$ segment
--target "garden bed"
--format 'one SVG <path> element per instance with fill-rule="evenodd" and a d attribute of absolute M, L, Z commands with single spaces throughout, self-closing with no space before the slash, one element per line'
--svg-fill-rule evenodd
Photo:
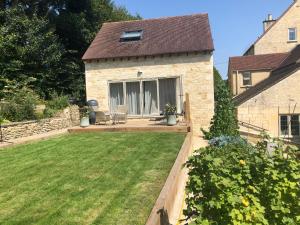
<path fill-rule="evenodd" d="M 86 134 L 68 135 L 53 139 L 7 149 L 0 151 L 0 224 L 122 224 L 144 225 L 172 167 L 185 137 L 186 134 L 166 133 L 87 133 Z"/>

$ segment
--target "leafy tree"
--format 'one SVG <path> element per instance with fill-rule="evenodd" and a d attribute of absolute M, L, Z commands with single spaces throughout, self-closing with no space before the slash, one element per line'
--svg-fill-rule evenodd
<path fill-rule="evenodd" d="M 212 119 L 210 128 L 208 132 L 203 130 L 202 130 L 206 139 L 210 139 L 215 137 L 219 137 L 224 135 L 227 136 L 238 136 L 239 134 L 238 128 L 238 123 L 236 118 L 235 109 L 234 105 L 232 101 L 232 97 L 228 88 L 223 80 L 222 80 L 217 79 L 215 83 L 216 84 L 215 93 L 215 99 L 216 105 L 215 114 L 213 118 Z"/>
<path fill-rule="evenodd" d="M 76 64 L 69 61 L 64 61 L 64 56 L 66 52 L 63 46 L 54 33 L 49 27 L 47 21 L 44 20 L 34 15 L 30 18 L 28 18 L 20 7 L 17 7 L 0 12 L 0 52 L 2 53 L 0 56 L 0 64 L 1 78 L 10 81 L 23 82 L 28 79 L 32 80 L 33 89 L 41 96 L 46 97 L 55 90 L 59 92 L 68 92 L 68 82 L 70 78 L 65 75 L 76 74 L 78 67 Z"/>
<path fill-rule="evenodd" d="M 1 1 L 0 9 L 4 9 L 1 13 L 0 24 L 3 34 L 4 39 L 4 29 L 10 30 L 11 34 L 10 37 L 6 37 L 6 42 L 10 42 L 10 48 L 20 49 L 15 58 L 12 53 L 7 59 L 0 58 L 0 63 L 8 65 L 11 71 L 14 66 L 17 71 L 23 71 L 21 68 L 26 66 L 28 62 L 27 57 L 17 57 L 23 52 L 19 45 L 24 45 L 24 40 L 31 40 L 30 37 L 34 37 L 37 43 L 26 50 L 27 56 L 31 50 L 33 55 L 36 57 L 38 52 L 45 52 L 44 46 L 48 46 L 48 58 L 47 61 L 51 60 L 53 64 L 47 63 L 49 71 L 45 75 L 43 70 L 38 69 L 40 64 L 41 59 L 34 57 L 28 65 L 28 69 L 34 69 L 31 74 L 22 73 L 25 76 L 35 74 L 35 76 L 44 79 L 37 79 L 36 85 L 37 91 L 47 97 L 54 87 L 57 93 L 63 92 L 67 94 L 80 96 L 84 98 L 85 93 L 84 80 L 84 65 L 81 59 L 83 55 L 104 22 L 124 20 L 139 19 L 140 15 L 133 16 L 123 7 L 118 7 L 110 0 L 11 0 Z M 14 17 L 16 21 L 16 25 L 9 24 Z M 37 64 L 34 68 L 30 64 Z M 48 45 L 52 42 L 52 48 Z M 45 93 L 40 89 L 46 89 Z M 37 70 L 42 73 L 36 74 Z M 58 85 L 53 85 L 56 81 Z M 17 12 L 14 10 L 18 8 Z M 9 50 L 4 48 L 3 50 Z"/>

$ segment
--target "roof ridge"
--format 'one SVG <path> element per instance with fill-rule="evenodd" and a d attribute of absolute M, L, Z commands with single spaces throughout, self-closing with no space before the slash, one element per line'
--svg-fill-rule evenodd
<path fill-rule="evenodd" d="M 131 20 L 119 21 L 104 22 L 103 25 L 105 24 L 126 23 L 134 22 L 139 21 L 149 21 L 162 20 L 176 18 L 186 17 L 201 16 L 208 16 L 208 13 L 196 13 L 194 14 L 181 15 L 175 16 L 168 16 L 156 18 L 140 19 Z"/>

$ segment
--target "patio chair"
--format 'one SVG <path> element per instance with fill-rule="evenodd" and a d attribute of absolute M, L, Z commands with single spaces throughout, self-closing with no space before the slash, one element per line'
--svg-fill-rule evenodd
<path fill-rule="evenodd" d="M 125 105 L 118 105 L 117 107 L 116 116 L 117 118 L 116 119 L 118 122 L 123 121 L 125 123 L 127 123 L 127 113 L 128 115 L 127 106 Z"/>
<path fill-rule="evenodd" d="M 103 111 L 97 111 L 95 112 L 96 114 L 96 124 L 101 124 L 101 122 L 104 122 L 106 126 L 106 123 L 110 121 L 110 115 L 105 114 Z"/>

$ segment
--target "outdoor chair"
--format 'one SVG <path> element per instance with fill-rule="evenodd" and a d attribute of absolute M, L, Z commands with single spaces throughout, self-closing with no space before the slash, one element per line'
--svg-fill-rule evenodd
<path fill-rule="evenodd" d="M 117 107 L 116 116 L 117 118 L 115 119 L 119 122 L 121 121 L 126 123 L 127 121 L 127 115 L 128 113 L 126 105 L 118 105 Z"/>
<path fill-rule="evenodd" d="M 96 114 L 96 124 L 101 124 L 101 122 L 104 122 L 105 124 L 110 121 L 110 115 L 105 114 L 103 111 L 97 111 L 95 112 Z"/>

